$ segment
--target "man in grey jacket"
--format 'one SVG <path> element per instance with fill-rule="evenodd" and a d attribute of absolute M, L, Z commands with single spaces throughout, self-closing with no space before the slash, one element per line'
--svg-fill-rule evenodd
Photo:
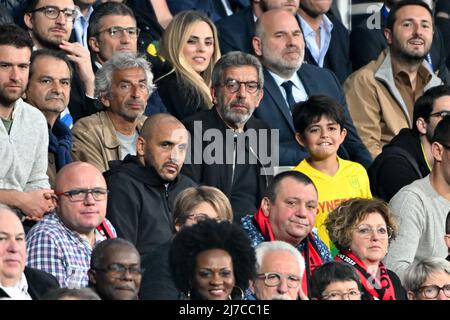
<path fill-rule="evenodd" d="M 53 192 L 50 187 L 46 172 L 48 163 L 47 155 L 48 141 L 48 132 L 46 120 L 41 112 L 23 101 L 21 97 L 27 87 L 31 52 L 33 43 L 29 35 L 20 28 L 14 25 L 1 25 L 0 30 L 0 158 L 0 202 L 20 211 L 25 217 L 35 220 L 40 219 L 44 213 L 53 210 L 51 196 Z"/>
<path fill-rule="evenodd" d="M 432 142 L 432 151 L 434 162 L 430 175 L 411 184 L 401 189 L 390 201 L 390 205 L 399 222 L 399 236 L 391 243 L 386 260 L 386 265 L 401 277 L 406 269 L 411 263 L 431 256 L 446 258 L 448 249 L 442 237 L 445 230 L 445 224 L 447 215 L 450 210 L 450 116 L 446 116 L 436 127 Z"/>

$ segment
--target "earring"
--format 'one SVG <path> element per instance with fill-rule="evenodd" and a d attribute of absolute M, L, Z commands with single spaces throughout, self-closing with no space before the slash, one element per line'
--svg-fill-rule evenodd
<path fill-rule="evenodd" d="M 233 289 L 234 291 L 234 288 L 238 288 L 241 294 L 241 299 L 239 300 L 244 300 L 245 295 L 243 289 L 242 289 L 238 286 L 236 285 Z M 228 298 L 230 300 L 232 300 L 231 294 Z"/>

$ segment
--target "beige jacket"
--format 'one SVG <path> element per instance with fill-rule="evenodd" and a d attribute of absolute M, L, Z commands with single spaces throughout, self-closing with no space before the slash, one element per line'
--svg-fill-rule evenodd
<path fill-rule="evenodd" d="M 109 169 L 108 161 L 115 160 L 120 160 L 120 142 L 116 135 L 114 126 L 112 122 L 105 111 L 100 111 L 90 116 L 82 118 L 75 123 L 72 130 L 73 138 L 73 145 L 72 152 L 73 160 L 85 161 L 94 165 L 102 172 L 103 172 Z M 138 123 L 137 129 L 139 132 L 147 116 L 141 116 Z"/>
<path fill-rule="evenodd" d="M 409 116 L 406 105 L 403 100 L 399 91 L 395 86 L 394 77 L 392 72 L 391 57 L 387 49 L 379 55 L 377 60 L 371 62 L 348 77 L 344 84 L 344 88 L 347 104 L 355 126 L 363 142 L 367 147 L 374 159 L 381 151 L 383 146 L 391 141 L 392 138 L 403 128 L 412 127 L 412 120 Z M 430 72 L 432 76 L 430 80 L 423 91 L 442 84 L 442 80 Z M 426 62 L 421 66 L 430 70 Z"/>

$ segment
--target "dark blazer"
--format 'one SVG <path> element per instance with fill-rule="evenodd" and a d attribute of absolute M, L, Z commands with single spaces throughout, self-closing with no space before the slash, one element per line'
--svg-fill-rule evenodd
<path fill-rule="evenodd" d="M 186 118 L 183 122 L 187 129 L 191 135 L 191 158 L 187 157 L 182 169 L 183 173 L 199 184 L 213 186 L 221 190 L 227 197 L 231 198 L 233 183 L 233 164 L 227 162 L 229 155 L 233 155 L 233 141 L 230 143 L 226 140 L 232 130 L 228 128 L 217 112 L 214 106 L 211 110 L 203 111 L 197 113 L 190 117 Z M 251 213 L 251 210 L 256 211 L 265 192 L 271 175 L 267 168 L 272 163 L 263 163 L 270 161 L 271 149 L 271 138 L 268 133 L 267 140 L 263 141 L 262 133 L 267 131 L 268 127 L 265 123 L 257 119 L 252 116 L 245 124 L 244 132 L 251 129 L 257 132 L 257 148 L 251 150 L 246 144 L 245 149 L 246 155 L 250 153 L 257 156 L 258 160 L 256 164 L 248 164 L 252 166 L 257 166 L 259 174 L 256 180 L 257 184 L 250 189 L 247 193 L 255 196 L 256 200 L 253 208 L 249 208 L 245 214 Z M 208 148 L 211 153 L 211 148 L 216 145 L 222 149 L 214 152 L 216 157 L 214 163 L 208 164 L 202 153 Z M 223 143 L 220 144 L 219 138 L 210 140 L 208 139 L 204 140 L 205 131 L 209 129 L 216 129 L 221 135 Z M 240 221 L 239 216 L 240 212 L 236 212 L 233 206 L 234 214 L 234 221 Z M 201 122 L 201 129 L 197 126 L 198 122 Z M 231 139 L 234 137 L 231 132 Z M 232 201 L 232 206 L 236 205 Z"/>
<path fill-rule="evenodd" d="M 381 52 L 388 46 L 384 34 L 384 30 L 386 26 L 387 19 L 379 12 L 376 13 L 380 22 L 380 27 L 373 29 L 368 28 L 366 20 L 354 28 L 352 30 L 350 34 L 350 56 L 353 66 L 353 70 L 356 70 L 367 64 L 372 60 L 376 60 Z M 446 60 L 446 51 L 443 42 L 442 34 L 439 29 L 435 27 L 434 30 L 432 45 L 430 51 L 434 71 L 439 71 L 438 76 L 445 82 L 447 82 L 448 74 L 447 76 L 448 71 L 445 64 Z"/>
<path fill-rule="evenodd" d="M 255 111 L 254 116 L 264 121 L 273 129 L 279 129 L 279 143 L 280 165 L 285 165 L 292 166 L 296 165 L 308 155 L 307 150 L 299 145 L 294 138 L 295 130 L 291 114 L 289 113 L 287 103 L 275 81 L 268 71 L 264 68 L 264 96 L 259 106 Z M 326 69 L 304 63 L 297 73 L 308 95 L 308 96 L 320 94 L 326 95 L 332 97 L 343 107 L 347 123 L 346 128 L 348 132 L 344 142 L 339 149 L 338 153 L 341 158 L 358 162 L 367 168 L 372 161 L 370 154 L 358 135 L 348 110 L 343 92 L 338 80 L 332 72 Z"/>
<path fill-rule="evenodd" d="M 333 24 L 333 28 L 331 32 L 331 38 L 329 47 L 325 57 L 323 67 L 332 70 L 342 84 L 352 71 L 352 67 L 349 52 L 349 33 L 345 26 L 334 16 L 328 13 L 327 16 Z M 318 66 L 305 43 L 305 53 L 304 60 L 310 64 Z"/>
<path fill-rule="evenodd" d="M 40 300 L 42 296 L 46 294 L 49 291 L 60 287 L 56 278 L 52 275 L 46 272 L 33 268 L 25 267 L 24 273 L 27 280 L 28 286 L 28 292 L 30 296 L 31 296 L 33 300 Z M 9 297 L 6 292 L 0 289 L 0 298 L 7 298 Z"/>
<path fill-rule="evenodd" d="M 250 7 L 244 10 L 219 20 L 216 24 L 218 31 L 221 53 L 225 54 L 231 51 L 240 51 L 253 54 L 254 52 L 252 44 L 252 39 L 254 35 L 254 29 L 255 25 L 252 8 Z"/>

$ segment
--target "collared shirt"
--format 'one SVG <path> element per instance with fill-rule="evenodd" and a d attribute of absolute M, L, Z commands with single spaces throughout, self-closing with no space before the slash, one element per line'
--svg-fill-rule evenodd
<path fill-rule="evenodd" d="M 27 235 L 26 239 L 27 245 L 27 266 L 45 271 L 55 276 L 61 287 L 76 288 L 86 287 L 88 284 L 88 277 L 87 272 L 90 267 L 90 258 L 93 249 L 86 238 L 66 227 L 56 213 L 48 214 L 32 228 Z M 105 237 L 95 230 L 95 245 L 107 238 Z M 109 221 L 105 219 L 115 238 L 116 236 L 116 231 Z"/>
<path fill-rule="evenodd" d="M 88 23 L 90 16 L 94 10 L 92 6 L 91 6 L 88 11 L 87 15 L 85 17 L 77 8 L 77 12 L 78 14 L 76 19 L 74 22 L 73 26 L 75 33 L 76 37 L 76 41 L 80 43 L 85 47 L 88 48 L 87 41 L 87 35 Z"/>
<path fill-rule="evenodd" d="M 28 292 L 28 284 L 25 276 L 23 272 L 19 280 L 14 286 L 8 287 L 4 286 L 0 284 L 0 289 L 3 289 L 10 298 L 14 300 L 32 300 L 32 299 Z"/>
<path fill-rule="evenodd" d="M 296 103 L 297 102 L 305 101 L 308 99 L 308 95 L 302 83 L 297 74 L 298 73 L 294 73 L 292 77 L 290 79 L 286 79 L 282 78 L 273 72 L 269 70 L 268 71 L 271 75 L 278 86 L 286 102 L 286 106 L 290 113 L 290 109 L 289 106 L 287 102 L 287 98 L 285 89 L 281 86 L 283 82 L 289 81 L 289 80 L 293 82 L 292 91 L 293 96 Z"/>
<path fill-rule="evenodd" d="M 403 70 L 399 69 L 396 64 L 392 64 L 395 85 L 399 91 L 407 107 L 410 119 L 413 119 L 413 113 L 415 101 L 421 96 L 423 95 L 424 89 L 427 84 L 431 79 L 431 75 L 429 70 L 422 65 L 419 67 L 416 78 L 416 82 L 415 89 L 413 89 L 408 73 Z"/>
<path fill-rule="evenodd" d="M 329 47 L 331 39 L 331 32 L 333 28 L 333 24 L 327 16 L 324 14 L 319 28 L 320 36 L 320 48 L 317 44 L 316 39 L 316 33 L 300 15 L 300 23 L 305 40 L 306 45 L 308 48 L 312 56 L 320 67 L 323 67 L 325 57 Z"/>

